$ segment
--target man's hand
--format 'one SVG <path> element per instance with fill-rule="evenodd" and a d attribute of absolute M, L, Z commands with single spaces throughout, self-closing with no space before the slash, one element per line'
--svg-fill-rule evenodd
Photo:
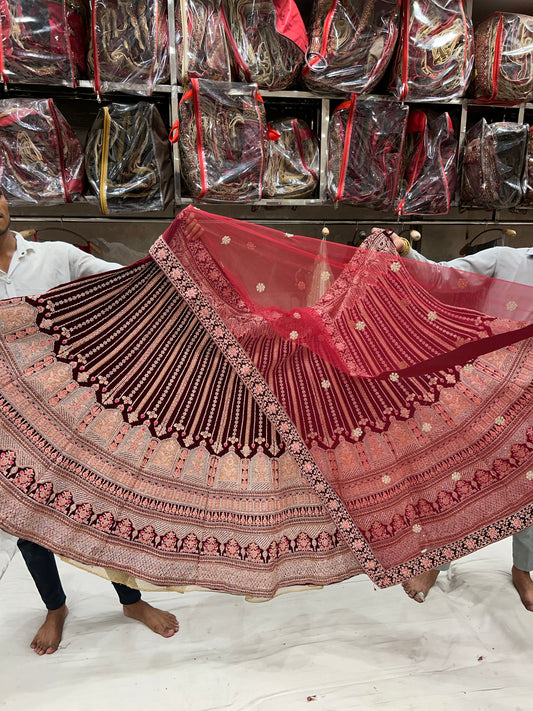
<path fill-rule="evenodd" d="M 408 242 L 393 231 L 390 236 L 390 237 L 396 249 L 400 255 L 407 253 L 408 249 Z M 371 232 L 375 232 L 380 231 L 380 228 L 372 228 Z"/>

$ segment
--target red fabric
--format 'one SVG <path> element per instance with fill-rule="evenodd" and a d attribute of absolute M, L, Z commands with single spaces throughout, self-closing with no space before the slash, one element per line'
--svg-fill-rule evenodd
<path fill-rule="evenodd" d="M 431 372 L 437 359 L 447 367 L 533 335 L 533 304 L 531 287 L 498 281 L 488 277 L 399 258 L 391 242 L 387 253 L 282 233 L 270 228 L 211 215 L 195 210 L 190 217 L 201 226 L 202 243 L 241 299 L 254 322 L 265 323 L 284 339 L 291 341 L 291 332 L 297 331 L 296 343 L 311 350 L 332 365 L 355 377 L 380 377 L 396 371 L 409 375 Z M 360 335 L 352 326 L 360 321 L 365 321 L 364 344 L 359 343 Z M 191 258 L 186 268 L 198 273 L 197 278 L 206 278 Z M 405 298 L 413 299 L 412 311 L 406 311 L 402 303 Z M 225 228 L 231 240 L 228 244 L 221 234 Z M 173 232 L 171 228 L 166 234 L 172 245 Z M 207 282 L 202 286 L 211 293 L 214 289 Z M 434 320 L 427 319 L 430 312 L 438 314 Z"/>
<path fill-rule="evenodd" d="M 305 53 L 308 47 L 308 38 L 306 29 L 298 8 L 294 0 L 274 0 L 277 15 L 276 20 L 276 28 L 279 33 L 291 40 Z"/>
<path fill-rule="evenodd" d="M 0 527 L 85 563 L 125 572 L 159 585 L 203 585 L 213 589 L 266 596 L 289 584 L 329 584 L 364 570 L 379 586 L 387 587 L 533 524 L 533 406 L 532 289 L 396 257 L 386 232 L 374 233 L 362 248 L 324 242 L 210 214 L 188 206 L 151 248 L 151 257 L 122 269 L 58 287 L 41 296 L 6 300 L 0 306 Z M 464 349 L 470 348 L 471 362 L 463 364 Z M 418 374 L 407 375 L 410 366 L 419 366 Z"/>

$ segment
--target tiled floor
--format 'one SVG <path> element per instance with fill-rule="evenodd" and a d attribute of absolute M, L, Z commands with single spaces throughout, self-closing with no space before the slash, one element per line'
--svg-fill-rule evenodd
<path fill-rule="evenodd" d="M 19 554 L 15 556 L 0 583 L 0 710 L 17 711 L 155 710 L 176 711 L 333 711 L 377 709 L 387 711 L 531 711 L 533 707 L 533 613 L 525 612 L 512 586 L 510 575 L 511 542 L 504 541 L 454 564 L 449 580 L 444 573 L 423 605 L 410 601 L 400 588 L 377 590 L 364 576 L 321 590 L 310 590 L 283 595 L 267 603 L 254 604 L 237 597 L 209 592 L 144 594 L 146 600 L 173 611 L 180 619 L 181 631 L 169 641 L 156 636 L 137 622 L 124 618 L 111 584 L 60 562 L 60 568 L 71 611 L 60 650 L 49 657 L 37 657 L 28 645 L 43 616 L 40 602 Z"/>

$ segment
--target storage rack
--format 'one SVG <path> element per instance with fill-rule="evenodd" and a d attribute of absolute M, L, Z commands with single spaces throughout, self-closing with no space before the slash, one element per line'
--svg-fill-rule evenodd
<path fill-rule="evenodd" d="M 381 224 L 451 225 L 460 226 L 478 225 L 487 226 L 500 224 L 528 225 L 533 234 L 533 208 L 522 208 L 512 211 L 488 211 L 480 209 L 460 210 L 456 202 L 448 216 L 398 216 L 347 204 L 333 205 L 326 195 L 328 155 L 328 128 L 332 108 L 340 100 L 338 96 L 320 96 L 307 91 L 295 89 L 282 91 L 261 90 L 267 110 L 269 105 L 302 102 L 313 108 L 312 128 L 318 133 L 320 140 L 320 162 L 318 187 L 315 195 L 307 198 L 272 198 L 231 203 L 205 202 L 190 198 L 182 192 L 178 145 L 172 144 L 175 184 L 175 197 L 173 206 L 161 213 L 137 213 L 103 216 L 95 205 L 83 202 L 59 206 L 12 208 L 15 221 L 47 222 L 59 217 L 62 222 L 110 222 L 138 223 L 145 220 L 165 223 L 186 204 L 206 205 L 208 210 L 258 222 L 287 223 L 331 223 L 362 226 Z M 80 98 L 91 103 L 96 113 L 100 101 L 134 102 L 147 99 L 165 107 L 170 127 L 177 118 L 179 100 L 184 90 L 179 82 L 175 44 L 175 24 L 172 20 L 175 16 L 177 0 L 167 0 L 170 39 L 169 46 L 170 82 L 154 86 L 151 98 L 134 93 L 142 87 L 129 85 L 125 94 L 123 84 L 108 85 L 112 92 L 101 97 L 95 96 L 93 80 L 81 80 L 77 90 L 51 85 L 45 86 L 49 96 L 60 96 L 67 106 L 66 117 L 70 118 L 68 108 L 69 102 L 75 107 Z M 459 117 L 459 151 L 460 155 L 472 111 L 478 112 L 481 106 L 485 113 L 504 112 L 510 120 L 521 122 L 529 120 L 533 123 L 533 102 L 504 108 L 500 105 L 481 104 L 471 98 L 434 102 L 407 102 L 434 107 L 455 107 Z M 10 84 L 4 87 L 4 96 L 32 96 L 43 91 L 43 85 Z M 76 126 L 83 145 L 91 121 L 84 126 Z M 375 94 L 364 98 L 394 100 L 393 96 Z M 473 0 L 467 0 L 467 13 L 472 16 Z"/>

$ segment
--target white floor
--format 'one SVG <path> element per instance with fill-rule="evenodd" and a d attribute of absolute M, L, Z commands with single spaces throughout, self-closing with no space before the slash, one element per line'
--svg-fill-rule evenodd
<path fill-rule="evenodd" d="M 531 711 L 533 707 L 533 615 L 522 607 L 509 576 L 511 549 L 508 539 L 455 563 L 449 580 L 443 573 L 424 605 L 414 603 L 398 588 L 379 590 L 364 576 L 321 590 L 290 593 L 267 603 L 254 604 L 237 597 L 213 593 L 144 593 L 144 599 L 174 612 L 180 620 L 180 632 L 170 640 L 160 638 L 136 622 L 123 617 L 111 584 L 61 562 L 60 569 L 71 612 L 66 624 L 63 642 L 56 655 L 37 657 L 28 645 L 43 616 L 40 601 L 18 552 L 0 582 L 0 709 L 10 711 L 121 711 L 162 709 L 170 711 L 334 711 L 375 709 L 393 711 Z"/>

